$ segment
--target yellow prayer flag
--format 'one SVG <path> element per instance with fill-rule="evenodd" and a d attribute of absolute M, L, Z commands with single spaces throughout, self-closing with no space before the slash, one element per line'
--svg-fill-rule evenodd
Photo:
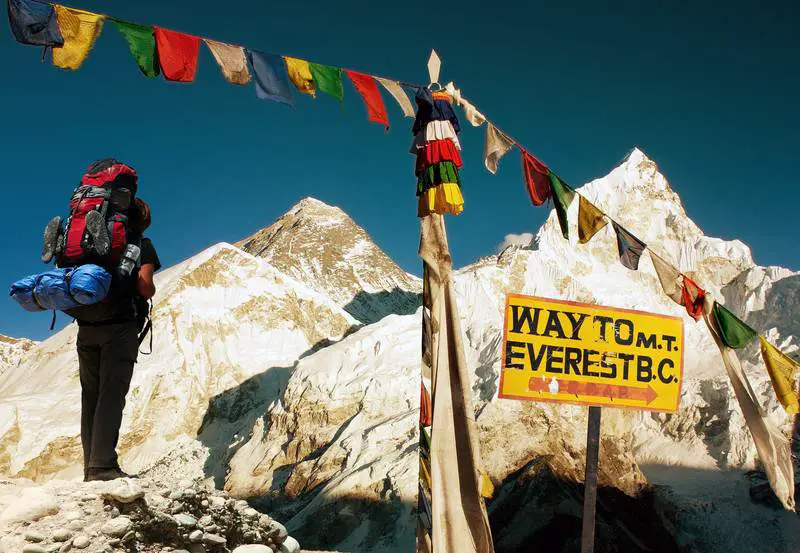
<path fill-rule="evenodd" d="M 771 379 L 774 390 L 780 402 L 789 415 L 797 414 L 800 410 L 800 405 L 794 379 L 795 372 L 800 369 L 800 365 L 791 359 L 766 340 L 763 336 L 759 336 L 762 356 Z"/>
<path fill-rule="evenodd" d="M 490 499 L 494 496 L 495 488 L 491 480 L 485 470 L 481 470 L 481 497 L 486 499 Z"/>
<path fill-rule="evenodd" d="M 309 64 L 306 60 L 299 59 L 286 56 L 285 59 L 289 78 L 298 90 L 309 95 L 315 96 L 316 88 L 310 69 Z"/>
<path fill-rule="evenodd" d="M 581 195 L 579 195 L 579 215 L 578 219 L 579 239 L 579 244 L 584 244 L 590 241 L 595 234 L 608 224 L 602 212 L 595 206 Z"/>
<path fill-rule="evenodd" d="M 101 32 L 104 19 L 102 15 L 66 7 L 59 5 L 54 5 L 58 24 L 64 40 L 64 46 L 53 48 L 53 65 L 65 69 L 77 70 L 86 58 L 95 41 Z"/>

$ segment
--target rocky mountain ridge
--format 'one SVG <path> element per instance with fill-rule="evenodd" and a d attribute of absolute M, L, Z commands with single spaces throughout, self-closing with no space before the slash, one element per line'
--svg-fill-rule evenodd
<path fill-rule="evenodd" d="M 16 338 L 0 335 L 0 377 L 9 368 L 17 366 L 38 342 L 23 338 Z"/>

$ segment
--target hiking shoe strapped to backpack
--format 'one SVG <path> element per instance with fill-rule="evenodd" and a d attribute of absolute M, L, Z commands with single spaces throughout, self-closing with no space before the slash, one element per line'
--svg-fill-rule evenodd
<path fill-rule="evenodd" d="M 54 256 L 59 267 L 68 267 L 91 263 L 113 270 L 120 259 L 128 240 L 128 213 L 136 193 L 138 177 L 134 169 L 114 159 L 103 159 L 92 164 L 71 196 L 69 216 L 64 223 L 60 217 L 53 218 L 45 229 L 42 259 L 47 264 Z"/>

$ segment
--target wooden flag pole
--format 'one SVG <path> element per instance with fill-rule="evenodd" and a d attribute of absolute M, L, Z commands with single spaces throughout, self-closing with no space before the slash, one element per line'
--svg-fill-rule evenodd
<path fill-rule="evenodd" d="M 581 553 L 593 553 L 594 549 L 596 504 L 599 450 L 600 425 L 601 421 L 601 407 L 590 406 L 587 431 L 587 444 L 584 499 L 581 546 Z"/>

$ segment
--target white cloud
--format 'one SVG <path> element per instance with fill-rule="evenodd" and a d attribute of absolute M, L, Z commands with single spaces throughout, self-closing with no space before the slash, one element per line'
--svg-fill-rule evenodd
<path fill-rule="evenodd" d="M 530 245 L 534 239 L 534 235 L 531 233 L 523 233 L 519 234 L 507 234 L 504 240 L 497 248 L 498 254 L 510 246 L 521 246 L 525 247 Z"/>

